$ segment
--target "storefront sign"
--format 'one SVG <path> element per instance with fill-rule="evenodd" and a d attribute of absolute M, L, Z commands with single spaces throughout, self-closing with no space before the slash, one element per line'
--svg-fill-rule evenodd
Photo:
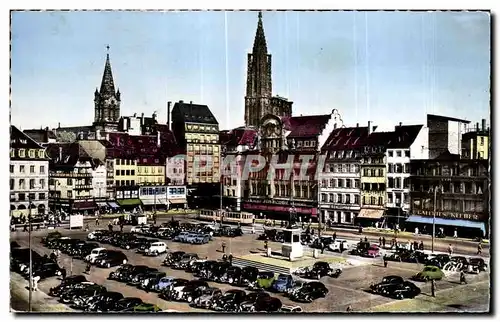
<path fill-rule="evenodd" d="M 465 213 L 447 212 L 443 212 L 437 211 L 435 214 L 436 217 L 441 218 L 457 219 L 468 220 L 474 220 L 478 221 L 482 220 L 482 217 L 484 217 L 484 214 L 470 213 Z M 416 215 L 428 217 L 433 217 L 435 212 L 427 210 L 423 210 L 418 212 L 417 211 Z"/>
<path fill-rule="evenodd" d="M 242 207 L 246 210 L 268 211 L 279 212 L 284 212 L 289 213 L 291 208 L 288 204 L 288 206 L 279 206 L 260 204 L 256 204 L 244 203 Z M 295 207 L 295 209 L 296 213 L 301 214 L 309 214 L 311 215 L 316 216 L 317 212 L 317 208 L 313 208 Z"/>
<path fill-rule="evenodd" d="M 290 207 L 292 201 L 288 200 L 264 199 L 261 200 L 257 199 L 248 199 L 244 202 L 251 203 L 263 204 L 280 205 L 284 205 Z M 314 202 L 308 203 L 293 201 L 294 206 L 305 207 L 314 207 Z"/>

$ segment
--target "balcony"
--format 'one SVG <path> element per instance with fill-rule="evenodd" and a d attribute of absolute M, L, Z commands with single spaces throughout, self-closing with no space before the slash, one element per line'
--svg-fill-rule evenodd
<path fill-rule="evenodd" d="M 76 173 L 72 172 L 68 173 L 56 173 L 52 172 L 51 174 L 50 172 L 50 176 L 54 178 L 62 177 L 69 178 L 88 178 L 92 177 L 92 173 Z"/>
<path fill-rule="evenodd" d="M 90 184 L 75 184 L 74 190 L 89 190 L 93 188 L 94 187 Z"/>

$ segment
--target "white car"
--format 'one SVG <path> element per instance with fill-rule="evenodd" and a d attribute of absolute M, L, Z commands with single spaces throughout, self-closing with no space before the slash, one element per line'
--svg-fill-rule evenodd
<path fill-rule="evenodd" d="M 348 250 L 353 245 L 346 240 L 340 239 L 336 239 L 333 243 L 328 246 L 331 251 L 335 251 L 340 252 L 340 247 L 342 243 L 343 245 L 343 250 Z"/>
<path fill-rule="evenodd" d="M 130 232 L 133 233 L 140 233 L 145 229 L 150 227 L 150 225 L 141 225 L 139 226 L 135 226 L 131 228 Z"/>
<path fill-rule="evenodd" d="M 104 248 L 96 248 L 92 250 L 90 254 L 85 257 L 85 260 L 91 263 L 94 263 L 96 258 L 101 255 L 105 253 L 108 250 Z"/>
<path fill-rule="evenodd" d="M 156 243 L 152 243 L 151 245 L 145 252 L 146 255 L 152 255 L 156 256 L 163 253 L 167 252 L 168 248 L 165 242 L 154 242 Z"/>
<path fill-rule="evenodd" d="M 96 230 L 92 232 L 89 233 L 87 237 L 89 241 L 90 240 L 93 240 L 97 237 L 95 236 L 101 234 L 106 230 L 102 230 L 102 229 L 100 230 Z"/>

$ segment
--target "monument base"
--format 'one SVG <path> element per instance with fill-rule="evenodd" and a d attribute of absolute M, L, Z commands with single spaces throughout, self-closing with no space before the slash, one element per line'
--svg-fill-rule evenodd
<path fill-rule="evenodd" d="M 283 243 L 282 246 L 282 256 L 283 256 L 292 260 L 303 257 L 304 256 L 302 244 L 298 243 Z"/>

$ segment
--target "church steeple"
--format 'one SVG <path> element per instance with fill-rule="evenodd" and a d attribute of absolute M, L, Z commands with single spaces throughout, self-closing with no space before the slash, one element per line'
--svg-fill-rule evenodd
<path fill-rule="evenodd" d="M 94 96 L 95 114 L 94 123 L 97 124 L 102 125 L 106 128 L 110 126 L 112 127 L 116 126 L 111 123 L 117 123 L 120 116 L 120 109 L 121 95 L 119 91 L 115 91 L 114 79 L 113 78 L 109 54 L 109 46 L 106 46 L 107 50 L 105 66 L 99 91 L 95 90 Z"/>
<path fill-rule="evenodd" d="M 271 55 L 268 54 L 262 19 L 262 13 L 259 11 L 257 28 L 254 41 L 252 53 L 248 54 L 247 75 L 247 87 L 245 101 L 245 124 L 248 126 L 258 126 L 261 118 L 268 113 L 272 112 L 270 107 L 272 92 L 271 65 Z"/>

